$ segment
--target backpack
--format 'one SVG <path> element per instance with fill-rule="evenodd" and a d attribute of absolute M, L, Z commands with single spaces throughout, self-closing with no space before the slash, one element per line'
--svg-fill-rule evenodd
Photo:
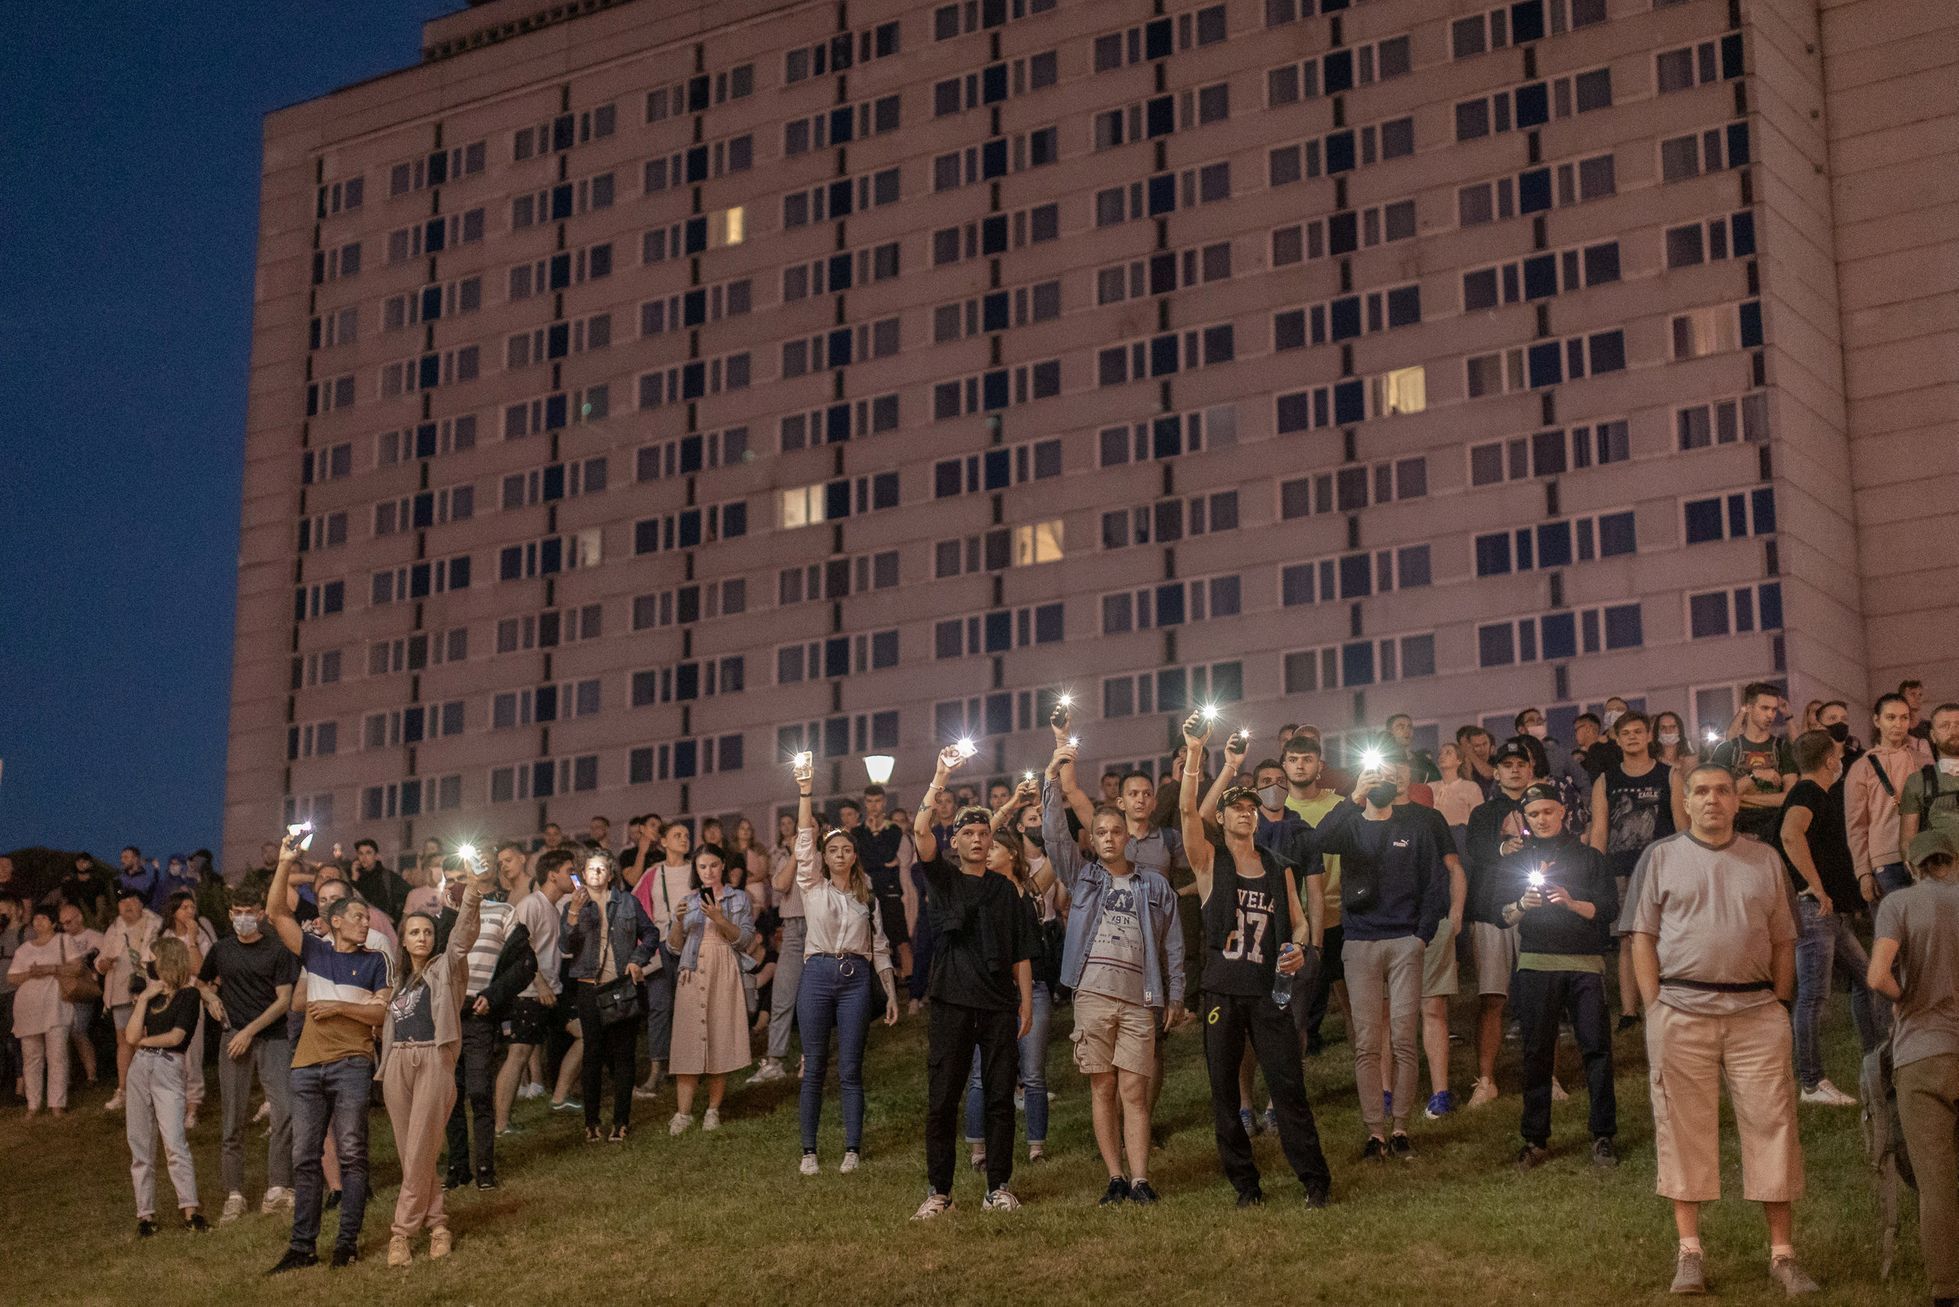
<path fill-rule="evenodd" d="M 1906 1146 L 1898 1109 L 1891 1039 L 1886 1039 L 1863 1057 L 1860 1075 L 1860 1112 L 1867 1159 L 1877 1178 L 1877 1196 L 1881 1219 L 1881 1278 L 1888 1280 L 1893 1264 L 1899 1220 L 1897 1209 L 1898 1181 L 1916 1190 L 1915 1177 Z"/>

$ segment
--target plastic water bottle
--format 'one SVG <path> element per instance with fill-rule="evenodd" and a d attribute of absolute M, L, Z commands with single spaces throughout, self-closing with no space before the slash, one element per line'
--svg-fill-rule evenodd
<path fill-rule="evenodd" d="M 1275 1005 L 1283 1010 L 1289 1005 L 1292 995 L 1294 977 L 1275 966 L 1275 978 L 1271 997 Z M 1278 957 L 1282 962 L 1288 955 L 1297 951 L 1299 947 L 1295 942 L 1288 941 L 1282 945 Z"/>

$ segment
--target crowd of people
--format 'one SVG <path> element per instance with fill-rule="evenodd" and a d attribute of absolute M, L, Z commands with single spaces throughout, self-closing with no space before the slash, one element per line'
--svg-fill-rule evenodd
<path fill-rule="evenodd" d="M 1706 1292 L 1699 1210 L 1720 1196 L 1720 1086 L 1731 1098 L 1746 1198 L 1766 1213 L 1770 1276 L 1793 1297 L 1818 1287 L 1798 1262 L 1792 1211 L 1805 1186 L 1797 1104 L 1848 1110 L 1860 1102 L 1826 1075 L 1820 1029 L 1841 966 L 1860 1048 L 1883 1067 L 1917 1178 L 1921 1247 L 1935 1303 L 1959 1300 L 1959 703 L 1923 712 L 1923 687 L 1912 681 L 1872 705 L 1868 748 L 1845 702 L 1810 703 L 1796 721 L 1777 686 L 1749 685 L 1734 721 L 1694 738 L 1677 712 L 1646 713 L 1616 697 L 1556 741 L 1534 708 L 1503 738 L 1472 724 L 1427 750 L 1404 713 L 1336 761 L 1312 725 L 1286 726 L 1256 762 L 1248 731 L 1220 732 L 1216 705 L 1190 714 L 1168 774 L 1081 771 L 1079 727 L 1067 696 L 1054 705 L 1052 754 L 1011 779 L 970 783 L 971 741 L 946 746 L 913 811 L 878 784 L 818 812 L 811 756 L 793 759 L 794 800 L 765 842 L 748 819 L 632 817 L 620 844 L 602 816 L 577 840 L 552 823 L 535 839 L 450 848 L 431 838 L 397 873 L 370 838 L 317 858 L 310 828 L 295 826 L 229 885 L 204 851 L 160 865 L 127 847 L 113 876 L 85 856 L 48 892 L 29 896 L 0 857 L 0 953 L 9 1076 L 32 1116 L 69 1109 L 72 1064 L 86 1082 L 116 1082 L 103 1110 L 125 1113 L 138 1236 L 155 1234 L 157 1142 L 184 1227 L 207 1229 L 190 1142 L 214 1062 L 221 1113 L 221 1223 L 246 1215 L 248 1127 L 268 1126 L 261 1213 L 291 1212 L 282 1272 L 316 1264 L 324 1210 L 340 1209 L 332 1265 L 357 1261 L 368 1192 L 370 1102 L 378 1091 L 401 1164 L 388 1264 L 451 1251 L 445 1189 L 498 1187 L 497 1148 L 518 1099 L 547 1097 L 599 1148 L 628 1142 L 636 1105 L 674 1091 L 668 1133 L 719 1129 L 733 1076 L 760 1085 L 799 1074 L 800 1174 L 820 1172 L 819 1128 L 834 1057 L 847 1173 L 864 1157 L 864 1053 L 871 1025 L 923 1016 L 927 1043 L 923 1221 L 952 1210 L 961 1130 L 989 1212 L 1015 1210 L 1015 1159 L 1046 1154 L 1050 1031 L 1072 1009 L 1069 1043 L 1108 1180 L 1100 1205 L 1159 1202 L 1149 1163 L 1166 1035 L 1194 1021 L 1202 1031 L 1220 1168 L 1242 1208 L 1266 1201 L 1251 1136 L 1272 1132 L 1310 1210 L 1335 1194 L 1301 1059 L 1325 1055 L 1330 1012 L 1347 1035 L 1364 1134 L 1352 1164 L 1390 1166 L 1414 1156 L 1414 1124 L 1517 1099 L 1519 1172 L 1552 1163 L 1559 1041 L 1568 1031 L 1586 1086 L 1587 1166 L 1618 1166 L 1614 1063 L 1639 1038 L 1651 1085 L 1658 1182 L 1678 1234 L 1671 1290 Z M 1465 1098 L 1453 1076 L 1449 1000 L 1474 984 Z M 1507 1036 L 1522 1046 L 1518 1084 L 1499 1084 L 1498 1053 Z"/>

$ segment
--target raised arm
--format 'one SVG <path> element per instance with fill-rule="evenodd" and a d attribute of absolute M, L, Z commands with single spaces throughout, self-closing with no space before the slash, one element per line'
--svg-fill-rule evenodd
<path fill-rule="evenodd" d="M 1225 789 L 1229 787 L 1241 769 L 1249 746 L 1250 736 L 1243 732 L 1236 732 L 1228 737 L 1223 752 L 1223 762 L 1219 773 L 1208 789 L 1199 807 L 1199 814 L 1207 822 L 1215 821 L 1218 804 Z"/>
<path fill-rule="evenodd" d="M 481 903 L 491 883 L 492 874 L 486 866 L 479 870 L 473 869 L 457 913 L 457 919 L 452 928 L 445 952 L 454 964 L 464 959 L 480 933 L 481 919 Z"/>
<path fill-rule="evenodd" d="M 794 882 L 806 890 L 814 888 L 821 878 L 821 864 L 816 844 L 817 833 L 812 804 L 813 762 L 803 762 L 804 755 L 799 755 L 798 764 L 793 771 L 798 790 L 797 828 L 791 859 Z M 778 891 L 786 894 L 789 886 L 784 882 Z"/>
<path fill-rule="evenodd" d="M 304 935 L 288 897 L 292 874 L 299 858 L 298 837 L 288 833 L 281 841 L 277 865 L 267 895 L 268 916 L 277 935 L 286 948 L 296 955 L 302 954 Z"/>
<path fill-rule="evenodd" d="M 1184 723 L 1182 729 L 1185 751 L 1185 762 L 1180 789 L 1179 809 L 1186 856 L 1201 900 L 1208 900 L 1212 885 L 1213 863 L 1213 848 L 1199 811 L 1197 789 L 1203 754 L 1212 729 L 1201 720 L 1201 714 L 1193 713 Z"/>
<path fill-rule="evenodd" d="M 1588 831 L 1587 842 L 1590 847 L 1602 853 L 1606 852 L 1609 828 L 1604 775 L 1601 775 L 1591 786 L 1591 817 Z"/>
<path fill-rule="evenodd" d="M 1084 862 L 1075 839 L 1068 830 L 1066 810 L 1057 773 L 1062 755 L 1070 751 L 1063 745 L 1050 765 L 1047 780 L 1042 787 L 1042 832 L 1049 861 L 1056 875 L 1072 892 Z"/>
<path fill-rule="evenodd" d="M 964 760 L 957 746 L 948 746 L 937 755 L 933 781 L 926 789 L 914 817 L 912 835 L 919 862 L 932 862 L 938 855 L 937 839 L 931 828 L 931 812 L 935 796 L 944 790 L 950 775 Z"/>

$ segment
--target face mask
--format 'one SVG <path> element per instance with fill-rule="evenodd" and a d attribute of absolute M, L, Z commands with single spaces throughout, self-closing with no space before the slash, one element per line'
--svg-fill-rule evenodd
<path fill-rule="evenodd" d="M 1044 851 L 1045 846 L 1044 837 L 1041 832 L 1034 830 L 1024 830 L 1022 834 L 1024 839 L 1033 846 Z"/>
<path fill-rule="evenodd" d="M 1681 741 L 1682 737 L 1679 731 L 1661 731 L 1657 736 L 1659 743 L 1668 747 L 1677 746 Z"/>
<path fill-rule="evenodd" d="M 253 934 L 258 930 L 259 920 L 256 915 L 248 914 L 234 914 L 231 919 L 235 935 L 244 936 Z"/>
<path fill-rule="evenodd" d="M 1542 722 L 1525 727 L 1526 733 L 1540 740 L 1548 738 L 1548 726 Z"/>
<path fill-rule="evenodd" d="M 1608 732 L 1623 714 L 1620 710 L 1607 710 L 1603 717 L 1603 724 Z"/>
<path fill-rule="evenodd" d="M 1257 791 L 1260 802 L 1265 808 L 1273 810 L 1280 808 L 1287 794 L 1287 787 L 1277 784 L 1273 784 L 1262 788 Z"/>
<path fill-rule="evenodd" d="M 1831 738 L 1838 743 L 1847 741 L 1849 734 L 1849 724 L 1840 722 L 1829 725 L 1825 729 Z"/>
<path fill-rule="evenodd" d="M 1379 808 L 1389 807 L 1397 795 L 1399 789 L 1393 784 L 1381 783 L 1371 787 L 1365 792 L 1365 797 L 1371 806 Z"/>

